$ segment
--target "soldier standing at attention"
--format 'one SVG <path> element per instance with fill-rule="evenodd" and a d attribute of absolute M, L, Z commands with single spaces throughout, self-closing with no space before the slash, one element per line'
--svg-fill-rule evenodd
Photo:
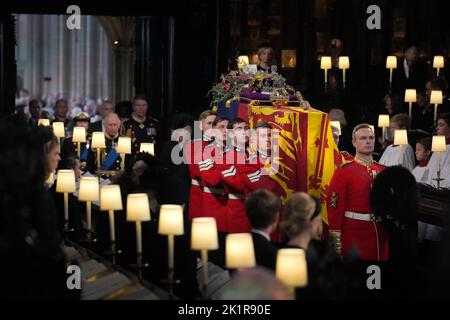
<path fill-rule="evenodd" d="M 350 251 L 356 249 L 361 260 L 382 261 L 388 261 L 388 236 L 387 231 L 381 221 L 375 217 L 370 206 L 370 194 L 374 178 L 385 167 L 373 161 L 372 155 L 375 141 L 374 134 L 368 124 L 360 124 L 354 128 L 352 135 L 352 143 L 356 150 L 356 155 L 353 161 L 344 164 L 336 170 L 331 181 L 327 198 L 330 235 L 334 235 L 337 241 L 337 249 L 341 255 L 348 255 Z"/>

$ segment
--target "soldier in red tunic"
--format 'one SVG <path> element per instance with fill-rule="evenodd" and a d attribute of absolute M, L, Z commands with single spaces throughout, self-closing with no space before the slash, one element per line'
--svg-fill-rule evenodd
<path fill-rule="evenodd" d="M 227 118 L 216 117 L 213 123 L 214 136 L 215 140 L 203 149 L 203 161 L 198 163 L 200 180 L 203 187 L 203 216 L 208 217 L 214 217 L 216 220 L 218 232 L 228 232 L 227 215 L 228 210 L 227 205 L 228 196 L 222 180 L 220 176 L 220 171 L 226 169 L 225 159 L 224 155 L 227 151 L 226 147 L 227 137 L 227 128 L 229 121 Z"/>
<path fill-rule="evenodd" d="M 203 160 L 203 149 L 212 141 L 212 137 L 209 135 L 212 128 L 212 124 L 216 117 L 215 113 L 211 110 L 206 110 L 200 114 L 199 121 L 201 136 L 188 143 L 185 148 L 184 151 L 185 160 L 188 166 L 191 178 L 191 184 L 189 204 L 189 219 L 191 220 L 194 218 L 203 216 L 203 187 L 200 180 L 199 168 L 198 163 Z"/>
<path fill-rule="evenodd" d="M 327 202 L 330 234 L 334 235 L 337 241 L 337 249 L 342 254 L 347 256 L 352 249 L 357 250 L 362 260 L 384 261 L 388 260 L 388 234 L 383 224 L 374 215 L 370 206 L 370 194 L 374 177 L 385 167 L 373 161 L 372 156 L 375 140 L 373 132 L 368 124 L 361 124 L 354 128 L 352 135 L 352 143 L 356 150 L 356 155 L 353 161 L 347 162 L 335 171 L 329 187 Z"/>

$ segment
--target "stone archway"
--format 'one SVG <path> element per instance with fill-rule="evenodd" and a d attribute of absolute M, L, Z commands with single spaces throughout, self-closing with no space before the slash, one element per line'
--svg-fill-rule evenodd
<path fill-rule="evenodd" d="M 95 16 L 106 32 L 109 42 L 113 50 L 112 69 L 112 96 L 114 103 L 117 103 L 124 100 L 131 100 L 134 94 L 134 71 L 135 49 L 135 36 L 136 18 L 134 17 L 122 16 Z"/>

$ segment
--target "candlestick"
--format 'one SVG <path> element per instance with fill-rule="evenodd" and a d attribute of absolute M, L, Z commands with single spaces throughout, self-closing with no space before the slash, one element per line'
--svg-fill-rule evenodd
<path fill-rule="evenodd" d="M 440 174 L 441 172 L 441 152 L 445 152 L 447 150 L 446 147 L 446 141 L 445 136 L 433 136 L 432 141 L 432 152 L 436 152 L 437 154 L 437 163 L 438 167 L 437 172 L 437 177 L 433 179 L 437 182 L 437 188 L 440 188 L 440 181 L 445 180 L 443 179 L 442 179 Z"/>
<path fill-rule="evenodd" d="M 67 232 L 71 231 L 69 227 L 69 214 L 68 197 L 69 193 L 72 193 L 76 191 L 75 179 L 75 175 L 74 170 L 58 170 L 57 177 L 56 192 L 64 194 L 64 232 Z"/>
<path fill-rule="evenodd" d="M 121 252 L 116 250 L 115 234 L 115 230 L 114 211 L 123 209 L 122 204 L 121 190 L 119 185 L 109 185 L 101 187 L 100 202 L 100 210 L 109 212 L 110 239 L 111 247 L 112 261 L 115 265 L 116 254 Z"/>
<path fill-rule="evenodd" d="M 345 88 L 346 84 L 346 70 L 349 69 L 350 65 L 349 58 L 348 56 L 341 56 L 340 58 L 339 56 L 338 65 L 339 69 L 343 70 L 343 88 Z"/>

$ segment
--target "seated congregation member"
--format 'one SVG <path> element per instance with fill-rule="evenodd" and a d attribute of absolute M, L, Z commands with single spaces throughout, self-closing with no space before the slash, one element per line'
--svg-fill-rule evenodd
<path fill-rule="evenodd" d="M 105 119 L 105 139 L 106 149 L 104 149 L 104 155 L 101 162 L 100 170 L 105 171 L 116 171 L 120 170 L 121 163 L 121 159 L 120 154 L 116 153 L 115 147 L 117 146 L 119 135 L 119 131 L 121 123 L 119 118 L 117 114 L 111 112 Z M 87 167 L 89 172 L 93 173 L 97 171 L 97 152 L 91 148 L 90 149 L 87 160 Z"/>
<path fill-rule="evenodd" d="M 139 152 L 140 144 L 144 142 L 151 143 L 155 143 L 158 148 L 157 140 L 159 133 L 159 124 L 158 120 L 148 115 L 149 107 L 147 98 L 143 95 L 136 95 L 133 99 L 133 103 L 132 107 L 133 111 L 130 117 L 130 119 L 124 122 L 121 128 L 121 135 L 131 137 L 132 141 L 132 154 L 135 155 Z"/>
<path fill-rule="evenodd" d="M 213 139 L 211 130 L 216 116 L 212 110 L 205 110 L 199 115 L 198 127 L 194 126 L 194 139 L 187 143 L 185 146 L 183 154 L 185 158 L 185 163 L 187 163 L 190 175 L 191 181 L 189 204 L 189 219 L 191 220 L 197 217 L 201 217 L 204 215 L 203 208 L 203 187 L 200 180 L 199 168 L 198 163 L 203 160 L 203 150 Z"/>
<path fill-rule="evenodd" d="M 320 211 L 316 211 L 316 202 L 308 193 L 298 192 L 289 197 L 285 205 L 283 218 L 280 224 L 281 231 L 288 237 L 287 247 L 300 248 L 307 250 L 312 239 L 320 240 L 322 232 L 322 220 L 320 215 Z"/>
<path fill-rule="evenodd" d="M 293 295 L 285 285 L 281 281 L 277 279 L 273 273 L 266 269 L 259 267 L 249 269 L 243 269 L 238 271 L 234 274 L 229 282 L 220 293 L 218 299 L 223 300 L 293 300 L 294 299 Z"/>
<path fill-rule="evenodd" d="M 258 189 L 249 195 L 245 201 L 245 209 L 252 229 L 251 230 L 256 260 L 256 264 L 275 271 L 277 248 L 270 242 L 270 235 L 273 230 L 275 230 L 277 223 L 277 218 L 281 205 L 281 201 L 276 195 L 269 191 L 264 189 Z"/>
<path fill-rule="evenodd" d="M 66 259 L 61 246 L 61 235 L 57 227 L 56 214 L 52 201 L 44 182 L 51 172 L 56 169 L 59 160 L 58 143 L 50 128 L 38 127 L 33 128 L 15 126 L 2 120 L 0 124 L 0 133 L 2 137 L 0 144 L 0 168 L 2 175 L 0 182 L 0 261 L 0 274 L 2 274 L 2 289 L 0 295 L 1 299 L 58 299 L 79 298 L 79 291 L 70 292 L 67 288 Z"/>
<path fill-rule="evenodd" d="M 446 113 L 438 116 L 437 121 L 436 129 L 437 135 L 445 136 L 446 140 L 446 151 L 440 153 L 440 178 L 445 179 L 440 182 L 440 187 L 449 188 L 450 186 L 450 113 Z M 425 182 L 427 184 L 437 187 L 437 183 L 435 179 L 437 178 L 437 172 L 439 168 L 438 163 L 438 155 L 436 151 L 431 157 L 427 167 L 428 167 L 428 176 Z"/>
<path fill-rule="evenodd" d="M 77 148 L 78 148 L 78 144 L 72 140 L 73 134 L 64 140 L 61 152 L 62 164 L 61 168 L 72 168 L 66 164 L 72 162 L 76 159 L 80 162 L 80 166 L 83 168 L 86 166 L 89 150 L 88 144 L 86 142 L 80 143 L 80 157 L 78 157 L 78 153 Z M 89 120 L 89 116 L 85 113 L 81 112 L 73 120 L 75 127 L 84 127 L 86 131 L 86 141 L 88 141 L 90 137 L 88 135 Z"/>
<path fill-rule="evenodd" d="M 322 206 L 320 200 L 302 192 L 298 192 L 293 194 L 287 201 L 284 210 L 284 214 L 280 226 L 281 231 L 285 234 L 288 240 L 284 247 L 289 248 L 297 248 L 304 249 L 306 253 L 307 266 L 308 272 L 308 286 L 297 291 L 297 295 L 299 299 L 342 299 L 350 294 L 350 290 L 355 288 L 354 280 L 346 270 L 346 266 L 336 252 L 335 244 L 332 237 L 326 240 L 321 240 L 323 225 L 321 215 Z"/>
<path fill-rule="evenodd" d="M 115 112 L 115 108 L 113 103 L 109 100 L 104 100 L 100 106 L 99 110 L 99 114 L 93 122 L 89 124 L 89 133 L 103 131 L 105 131 L 105 120 L 107 116 L 108 115 Z"/>
<path fill-rule="evenodd" d="M 412 148 L 409 144 L 403 146 L 403 151 L 401 146 L 392 144 L 385 149 L 379 163 L 385 166 L 390 166 L 401 165 L 410 170 L 411 172 L 415 166 L 415 161 L 414 152 Z M 394 135 L 396 130 L 408 130 L 410 127 L 410 117 L 406 114 L 397 114 L 391 118 L 390 123 L 390 128 L 392 135 L 392 139 L 394 139 Z"/>
<path fill-rule="evenodd" d="M 397 166 L 384 169 L 376 178 L 373 185 L 370 202 L 375 215 L 381 218 L 382 222 L 389 234 L 389 263 L 379 265 L 383 276 L 382 281 L 382 298 L 416 298 L 423 294 L 424 284 L 424 275 L 421 269 L 417 245 L 417 229 L 419 198 L 418 188 L 414 177 L 409 171 L 402 167 Z M 411 286 L 411 279 L 414 279 L 414 286 Z"/>
<path fill-rule="evenodd" d="M 428 168 L 427 168 L 431 155 L 431 144 L 432 142 L 431 138 L 425 138 L 417 141 L 416 144 L 416 149 L 415 153 L 418 164 L 414 169 L 412 173 L 418 183 L 422 183 L 426 181 L 428 176 Z"/>

